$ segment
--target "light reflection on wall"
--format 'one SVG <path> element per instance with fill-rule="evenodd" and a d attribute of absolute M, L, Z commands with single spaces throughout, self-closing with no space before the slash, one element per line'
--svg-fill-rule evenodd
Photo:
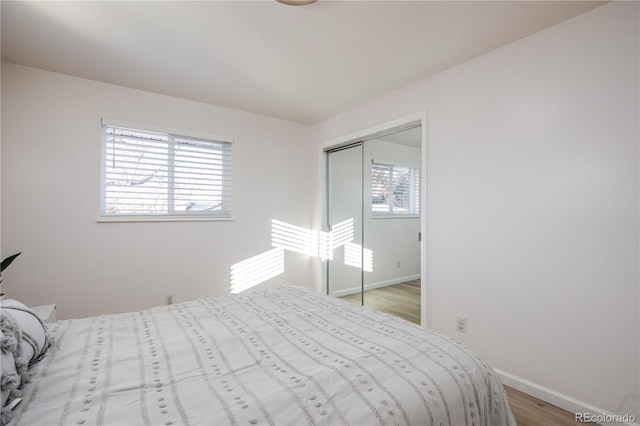
<path fill-rule="evenodd" d="M 349 242 L 350 243 L 345 244 L 344 253 L 344 263 L 347 265 L 362 269 L 367 272 L 373 272 L 373 251 L 369 249 L 363 248 L 361 245 Z"/>
<path fill-rule="evenodd" d="M 235 264 L 231 266 L 231 294 L 239 293 L 257 285 L 284 272 L 284 250 L 281 248 L 275 248 Z"/>
<path fill-rule="evenodd" d="M 330 241 L 329 247 L 331 248 L 329 254 L 323 259 L 333 259 L 333 251 L 337 248 L 353 240 L 354 236 L 353 227 L 354 220 L 355 219 L 351 218 L 337 224 L 332 227 L 332 230 L 328 233 Z M 322 252 L 321 255 L 322 258 Z"/>
<path fill-rule="evenodd" d="M 271 228 L 272 238 L 272 246 L 277 247 L 298 253 L 314 256 L 318 256 L 319 238 L 319 232 L 299 227 L 283 222 L 276 220 L 272 220 Z"/>
<path fill-rule="evenodd" d="M 319 257 L 323 260 L 329 259 L 333 259 L 333 251 L 348 242 L 353 240 L 353 217 L 335 225 L 330 232 L 315 231 L 300 227 L 276 220 L 272 220 L 272 246 L 282 248 L 294 252 Z"/>
<path fill-rule="evenodd" d="M 319 257 L 323 260 L 333 259 L 334 250 L 341 246 L 345 246 L 345 264 L 356 267 L 361 267 L 362 249 L 360 245 L 351 243 L 354 237 L 354 219 L 350 218 L 333 226 L 331 231 L 327 232 L 311 230 L 273 219 L 271 225 L 271 245 L 275 248 L 235 264 L 231 266 L 231 293 L 239 293 L 264 282 L 284 272 L 284 250 L 315 257 Z M 373 254 L 371 250 L 364 248 L 364 262 L 363 269 L 368 272 L 373 271 Z"/>

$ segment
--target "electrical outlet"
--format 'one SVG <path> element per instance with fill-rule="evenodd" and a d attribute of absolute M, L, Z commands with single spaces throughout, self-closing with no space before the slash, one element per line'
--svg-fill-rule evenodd
<path fill-rule="evenodd" d="M 172 305 L 173 303 L 173 296 L 172 294 L 168 294 L 165 296 L 166 304 L 167 305 Z"/>
<path fill-rule="evenodd" d="M 467 318 L 463 316 L 457 316 L 456 319 L 456 331 L 463 333 L 467 333 Z"/>

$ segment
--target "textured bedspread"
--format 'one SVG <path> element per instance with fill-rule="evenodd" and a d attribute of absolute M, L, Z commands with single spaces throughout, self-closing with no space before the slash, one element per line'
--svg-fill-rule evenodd
<path fill-rule="evenodd" d="M 39 366 L 35 377 L 25 389 L 23 401 L 15 413 L 12 425 L 97 424 L 120 425 L 263 425 L 347 425 L 515 425 L 502 387 L 493 370 L 480 357 L 449 338 L 388 315 L 297 288 L 283 287 L 218 298 L 205 299 L 132 313 L 63 321 L 53 324 L 52 330 L 58 346 Z"/>

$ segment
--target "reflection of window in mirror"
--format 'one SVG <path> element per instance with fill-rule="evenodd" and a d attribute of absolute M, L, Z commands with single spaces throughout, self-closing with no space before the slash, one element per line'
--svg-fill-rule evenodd
<path fill-rule="evenodd" d="M 373 216 L 419 216 L 419 170 L 412 167 L 373 163 L 372 166 L 372 201 L 371 207 Z"/>

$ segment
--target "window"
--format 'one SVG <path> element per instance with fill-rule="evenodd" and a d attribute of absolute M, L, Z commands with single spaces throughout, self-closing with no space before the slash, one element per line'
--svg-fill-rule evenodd
<path fill-rule="evenodd" d="M 418 169 L 412 167 L 381 164 L 373 163 L 372 168 L 372 216 L 386 216 L 419 215 L 419 173 Z"/>
<path fill-rule="evenodd" d="M 231 141 L 219 141 L 103 124 L 102 135 L 101 218 L 134 217 L 161 220 L 190 217 L 211 218 L 231 218 Z"/>

